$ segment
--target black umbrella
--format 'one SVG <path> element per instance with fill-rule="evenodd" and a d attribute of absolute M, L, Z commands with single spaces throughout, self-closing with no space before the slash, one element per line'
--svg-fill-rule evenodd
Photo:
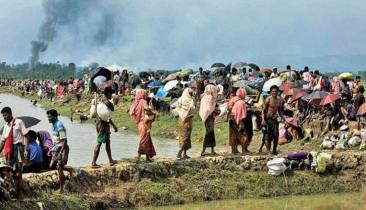
<path fill-rule="evenodd" d="M 104 76 L 106 78 L 106 82 L 107 81 L 112 79 L 112 72 L 108 69 L 104 67 L 98 67 L 95 71 L 90 74 L 91 80 L 92 81 L 94 81 L 95 78 L 99 76 Z"/>
<path fill-rule="evenodd" d="M 259 66 L 255 65 L 257 64 L 251 63 L 247 65 L 249 66 L 253 69 L 257 71 L 261 71 L 260 70 Z"/>
<path fill-rule="evenodd" d="M 225 64 L 221 63 L 215 63 L 213 64 L 212 64 L 211 68 L 218 67 L 225 67 Z"/>
<path fill-rule="evenodd" d="M 231 70 L 231 63 L 232 65 L 231 61 L 227 66 L 226 65 L 223 71 L 224 73 L 229 74 L 230 74 Z M 224 76 L 226 76 L 225 74 Z"/>
<path fill-rule="evenodd" d="M 143 77 L 147 77 L 151 74 L 150 73 L 146 72 L 140 72 L 139 75 L 141 78 Z"/>
<path fill-rule="evenodd" d="M 23 121 L 25 125 L 26 128 L 28 128 L 38 124 L 41 120 L 38 119 L 33 117 L 26 116 L 22 116 L 20 117 L 16 117 L 16 119 L 19 119 Z M 3 128 L 1 128 L 0 132 L 2 135 L 3 131 Z"/>
<path fill-rule="evenodd" d="M 303 80 L 298 80 L 294 82 L 293 81 L 291 88 L 295 88 L 302 87 L 304 85 L 309 83 Z"/>
<path fill-rule="evenodd" d="M 306 101 L 317 99 L 322 99 L 328 95 L 329 93 L 322 91 L 316 91 L 312 93 L 307 95 L 302 98 L 304 100 L 308 100 Z"/>
<path fill-rule="evenodd" d="M 311 91 L 307 89 L 301 89 L 297 90 L 294 94 L 295 95 L 298 93 L 303 92 L 310 93 Z"/>
<path fill-rule="evenodd" d="M 209 70 L 205 70 L 207 71 L 203 71 L 204 74 L 209 75 L 211 71 Z"/>
<path fill-rule="evenodd" d="M 225 68 L 223 67 L 219 67 L 215 69 L 213 73 L 213 75 L 214 75 L 219 72 L 220 72 Z"/>
<path fill-rule="evenodd" d="M 134 75 L 132 77 L 131 75 L 128 79 L 128 84 L 134 88 L 141 83 L 141 80 L 138 76 Z"/>
<path fill-rule="evenodd" d="M 238 62 L 234 64 L 233 67 L 234 68 L 240 68 L 246 66 L 247 66 L 249 65 L 245 62 Z"/>
<path fill-rule="evenodd" d="M 223 76 L 219 76 L 216 80 L 216 84 L 223 84 L 224 83 L 224 79 Z"/>
<path fill-rule="evenodd" d="M 183 89 L 176 89 L 168 91 L 172 94 L 174 94 L 178 96 L 179 97 L 182 95 L 183 91 Z"/>

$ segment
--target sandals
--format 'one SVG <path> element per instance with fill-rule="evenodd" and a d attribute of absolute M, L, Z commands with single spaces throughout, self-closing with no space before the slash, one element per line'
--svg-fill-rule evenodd
<path fill-rule="evenodd" d="M 97 165 L 90 165 L 92 166 L 90 167 L 94 169 L 101 168 L 101 166 L 96 164 Z"/>

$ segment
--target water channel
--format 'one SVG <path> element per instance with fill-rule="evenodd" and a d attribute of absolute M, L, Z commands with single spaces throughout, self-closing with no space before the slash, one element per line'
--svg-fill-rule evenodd
<path fill-rule="evenodd" d="M 71 120 L 67 117 L 60 116 L 59 118 L 64 124 L 67 130 L 68 142 L 70 148 L 70 152 L 68 165 L 75 166 L 85 166 L 91 164 L 92 158 L 97 136 L 94 125 L 86 123 L 81 123 L 78 121 L 71 122 Z M 39 124 L 30 128 L 28 128 L 36 131 L 43 130 L 49 131 L 52 135 L 52 125 L 48 122 L 45 109 L 38 103 L 35 107 L 30 101 L 11 94 L 0 94 L 0 108 L 7 106 L 11 107 L 14 116 L 30 116 L 35 117 L 41 120 Z M 127 132 L 123 133 L 116 133 L 112 132 L 111 137 L 111 143 L 112 157 L 116 160 L 125 157 L 132 157 L 137 155 L 137 153 L 139 138 L 137 134 L 131 134 Z M 153 141 L 158 157 L 175 157 L 179 147 L 179 142 L 175 140 L 156 138 L 153 137 Z M 98 160 L 98 163 L 108 163 L 108 158 L 103 144 Z M 4 126 L 5 122 L 1 116 L 0 122 L 0 126 Z M 192 152 L 198 152 L 198 148 L 192 148 Z"/>
<path fill-rule="evenodd" d="M 227 200 L 219 201 L 205 202 L 197 204 L 189 204 L 163 207 L 141 208 L 143 210 L 211 210 L 215 209 L 220 210 L 366 210 L 366 195 L 363 193 L 353 193 L 351 194 L 331 194 L 308 196 L 298 196 L 280 197 L 272 198 L 250 199 Z"/>

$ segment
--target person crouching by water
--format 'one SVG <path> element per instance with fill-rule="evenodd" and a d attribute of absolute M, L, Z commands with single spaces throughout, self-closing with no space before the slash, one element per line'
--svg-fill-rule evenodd
<path fill-rule="evenodd" d="M 215 135 L 214 131 L 215 115 L 221 114 L 220 113 L 220 111 L 215 101 L 216 101 L 217 93 L 217 89 L 215 86 L 211 85 L 206 85 L 204 93 L 202 99 L 201 98 L 200 109 L 199 114 L 201 118 L 203 123 L 205 124 L 206 132 L 204 139 L 203 148 L 200 156 L 204 156 L 208 154 L 204 151 L 206 151 L 206 147 L 211 147 L 211 155 L 216 155 L 216 151 L 215 153 L 214 148 L 216 146 Z"/>
<path fill-rule="evenodd" d="M 188 151 L 191 147 L 191 136 L 192 128 L 193 114 L 195 110 L 194 101 L 192 97 L 193 92 L 191 88 L 186 88 L 183 92 L 182 96 L 176 101 L 173 105 L 177 110 L 179 117 L 179 139 L 180 149 L 178 153 L 177 158 L 182 159 L 187 159 L 191 158 L 187 155 L 187 149 Z M 183 156 L 182 158 L 182 154 L 183 152 Z"/>
<path fill-rule="evenodd" d="M 99 154 L 102 143 L 106 143 L 106 150 L 108 157 L 109 161 L 109 165 L 112 166 L 114 165 L 118 162 L 112 159 L 110 143 L 110 125 L 112 125 L 114 129 L 114 133 L 118 131 L 117 126 L 113 123 L 112 119 L 109 119 L 109 121 L 105 121 L 101 119 L 101 118 L 98 113 L 95 122 L 96 129 L 98 134 L 97 141 L 97 145 L 95 146 L 93 159 L 91 164 L 93 168 L 97 168 L 101 166 L 96 164 Z M 104 95 L 103 102 L 110 111 L 114 111 L 114 105 L 109 101 L 112 99 L 112 95 L 113 91 L 110 87 L 107 87 L 104 91 Z"/>
<path fill-rule="evenodd" d="M 50 162 L 51 162 L 51 158 L 48 156 L 48 152 L 53 148 L 53 145 L 52 138 L 48 131 L 40 131 L 37 133 L 38 137 L 39 144 L 42 150 L 43 158 L 43 168 L 49 168 Z"/>
<path fill-rule="evenodd" d="M 6 123 L 3 128 L 3 131 L 1 139 L 0 148 L 0 152 L 4 151 L 3 152 L 6 161 L 8 165 L 12 168 L 14 180 L 16 180 L 16 190 L 19 200 L 23 200 L 23 182 L 22 177 L 23 169 L 24 147 L 24 136 L 27 134 L 24 122 L 22 120 L 14 118 L 12 114 L 12 111 L 10 107 L 5 107 L 0 111 Z"/>
<path fill-rule="evenodd" d="M 146 155 L 146 162 L 152 162 L 151 158 L 156 155 L 155 149 L 151 137 L 151 130 L 154 119 L 155 118 L 151 119 L 147 113 L 151 111 L 151 110 L 146 100 L 147 94 L 146 90 L 142 89 L 136 92 L 135 100 L 129 111 L 130 116 L 135 116 L 135 123 L 139 130 L 140 139 L 138 151 L 138 155 L 136 163 L 139 164 L 141 163 L 141 155 Z"/>
<path fill-rule="evenodd" d="M 24 173 L 39 173 L 43 162 L 42 148 L 38 145 L 36 141 L 37 137 L 37 133 L 30 129 L 26 135 L 24 157 L 29 160 L 28 164 L 24 165 L 24 169 L 23 170 Z"/>
<path fill-rule="evenodd" d="M 271 143 L 273 140 L 274 146 L 273 144 L 273 155 L 277 155 L 277 148 L 279 137 L 279 123 L 277 119 L 279 114 L 279 116 L 285 121 L 285 119 L 282 112 L 282 100 L 278 97 L 278 93 L 279 89 L 278 86 L 274 85 L 270 87 L 270 97 L 267 98 L 264 103 L 262 111 L 262 125 L 267 127 L 267 131 L 264 135 L 265 144 L 267 151 L 269 157 L 272 153 L 270 152 L 271 148 Z"/>
<path fill-rule="evenodd" d="M 65 181 L 65 176 L 63 172 L 65 170 L 69 172 L 71 178 L 73 172 L 72 168 L 68 168 L 64 166 L 67 164 L 69 152 L 69 147 L 67 143 L 67 136 L 66 129 L 63 124 L 58 118 L 58 114 L 56 110 L 52 109 L 47 111 L 47 116 L 50 123 L 52 123 L 53 139 L 54 143 L 53 148 L 49 151 L 48 155 L 52 157 L 49 168 L 54 168 L 56 167 L 58 171 L 59 180 L 60 184 L 60 189 L 55 193 L 63 193 Z"/>
<path fill-rule="evenodd" d="M 229 115 L 230 119 L 229 120 L 230 132 L 229 143 L 232 148 L 232 154 L 236 154 L 239 153 L 237 146 L 240 145 L 242 146 L 242 155 L 249 153 L 248 148 L 247 148 L 249 144 L 248 137 L 245 126 L 245 119 L 247 116 L 246 105 L 244 101 L 243 100 L 245 99 L 247 92 L 243 89 L 238 89 L 236 93 L 236 96 L 231 99 L 228 104 Z"/>

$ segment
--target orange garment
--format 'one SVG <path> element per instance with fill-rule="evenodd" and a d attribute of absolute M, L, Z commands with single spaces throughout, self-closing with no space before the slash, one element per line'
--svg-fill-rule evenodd
<path fill-rule="evenodd" d="M 243 89 L 238 89 L 236 93 L 236 96 L 231 99 L 228 104 L 228 108 L 231 109 L 231 114 L 234 118 L 237 124 L 239 124 L 240 121 L 245 118 L 247 114 L 246 111 L 246 105 L 244 101 L 243 101 L 245 98 L 247 94 L 245 90 Z"/>
<path fill-rule="evenodd" d="M 142 89 L 136 92 L 135 100 L 129 111 L 130 116 L 134 116 L 135 118 L 135 124 L 138 125 L 139 125 L 140 121 L 142 121 L 145 115 L 145 111 L 144 107 L 148 106 L 147 105 L 146 98 L 147 93 L 146 90 Z"/>

